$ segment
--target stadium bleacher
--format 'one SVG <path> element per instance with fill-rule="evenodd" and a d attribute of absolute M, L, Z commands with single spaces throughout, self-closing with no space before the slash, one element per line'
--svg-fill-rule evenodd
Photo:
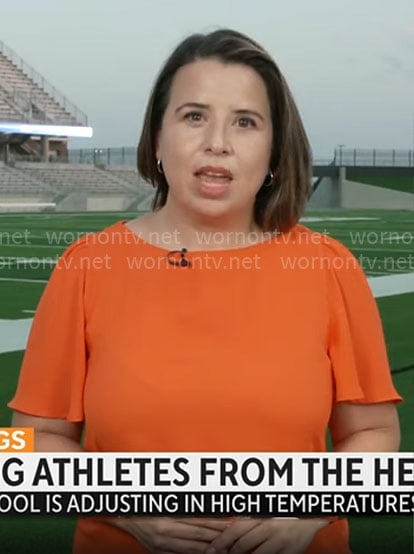
<path fill-rule="evenodd" d="M 50 186 L 57 192 L 85 192 L 93 194 L 99 193 L 112 194 L 127 194 L 136 193 L 137 187 L 137 180 L 135 180 L 135 186 L 117 176 L 115 172 L 109 171 L 105 171 L 96 167 L 88 165 L 64 164 L 47 164 L 19 162 L 15 166 L 21 173 Z"/>
<path fill-rule="evenodd" d="M 4 89 L 0 86 L 0 115 L 3 120 L 7 121 L 11 121 L 18 120 L 22 115 L 12 103 L 8 99 L 5 93 L 4 94 Z"/>
<path fill-rule="evenodd" d="M 125 182 L 135 187 L 139 181 L 139 176 L 137 171 L 132 167 L 114 167 L 108 166 L 107 169 L 109 173 L 115 176 Z"/>
<path fill-rule="evenodd" d="M 44 193 L 53 193 L 53 190 L 43 182 L 37 180 L 34 176 L 26 174 L 11 167 L 7 166 L 2 162 L 0 162 L 0 195 L 25 195 L 29 194 L 36 197 L 37 196 L 44 198 Z"/>
<path fill-rule="evenodd" d="M 16 162 L 12 167 L 0 161 L 0 212 L 19 211 L 19 206 L 24 207 L 25 211 L 45 211 L 58 211 L 85 210 L 92 211 L 104 209 L 111 210 L 121 206 L 132 209 L 149 209 L 155 190 L 150 186 L 139 181 L 137 171 L 131 168 L 107 170 L 88 164 L 46 164 L 34 162 Z M 44 202 L 46 201 L 53 201 L 53 208 Z M 102 200 L 97 203 L 93 200 L 98 198 Z"/>
<path fill-rule="evenodd" d="M 24 120 L 33 122 L 50 123 L 57 123 L 69 125 L 75 125 L 84 124 L 74 114 L 69 112 L 67 108 L 63 106 L 43 88 L 17 65 L 4 52 L 0 52 L 0 119 L 18 121 Z"/>
<path fill-rule="evenodd" d="M 21 156 L 26 156 L 26 160 L 47 161 L 55 159 L 65 160 L 67 156 L 68 137 L 92 137 L 92 128 L 88 126 L 88 120 L 86 114 L 79 109 L 42 75 L 22 59 L 19 55 L 0 40 L 0 159 L 8 164 L 13 162 Z"/>
<path fill-rule="evenodd" d="M 142 206 L 148 209 L 154 190 L 141 182 L 134 167 L 113 167 L 109 170 L 97 163 L 55 163 L 68 161 L 67 138 L 60 135 L 61 126 L 68 128 L 87 126 L 87 116 L 11 49 L 0 40 L 0 120 L 3 126 L 0 130 L 0 204 L 1 212 L 19 209 L 38 211 L 56 209 L 56 211 L 114 209 Z M 7 122 L 15 122 L 17 127 L 24 123 L 42 126 L 37 136 L 26 131 L 10 131 Z M 48 134 L 53 127 L 59 127 L 59 132 Z"/>

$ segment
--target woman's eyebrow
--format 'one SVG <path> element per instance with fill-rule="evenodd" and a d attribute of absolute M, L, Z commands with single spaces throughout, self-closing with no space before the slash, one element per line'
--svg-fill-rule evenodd
<path fill-rule="evenodd" d="M 178 107 L 175 111 L 176 114 L 181 110 L 185 108 L 208 109 L 211 107 L 207 104 L 205 104 L 194 102 L 186 102 Z M 233 112 L 238 115 L 252 115 L 258 117 L 260 120 L 264 121 L 265 118 L 258 112 L 254 110 L 250 109 L 238 109 Z"/>
<path fill-rule="evenodd" d="M 194 102 L 186 102 L 178 107 L 175 111 L 175 113 L 177 113 L 184 108 L 188 108 L 190 107 L 200 109 L 207 109 L 210 107 L 206 104 L 205 104 Z"/>
<path fill-rule="evenodd" d="M 264 121 L 264 117 L 258 112 L 254 110 L 248 109 L 237 109 L 239 110 L 235 110 L 235 113 L 239 115 L 253 115 Z"/>

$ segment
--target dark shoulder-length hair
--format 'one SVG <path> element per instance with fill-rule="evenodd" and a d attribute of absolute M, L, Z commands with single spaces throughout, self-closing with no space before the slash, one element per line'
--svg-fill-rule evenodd
<path fill-rule="evenodd" d="M 243 64 L 252 68 L 261 76 L 266 86 L 271 110 L 273 133 L 273 140 L 269 169 L 274 176 L 271 182 L 265 182 L 256 195 L 254 210 L 255 221 L 264 231 L 277 230 L 284 232 L 292 228 L 303 214 L 311 190 L 312 164 L 311 149 L 298 110 L 286 81 L 275 62 L 266 50 L 246 35 L 233 30 L 223 29 L 206 34 L 193 34 L 179 44 L 164 64 L 153 87 L 146 111 L 143 128 L 138 147 L 138 170 L 141 176 L 157 188 L 152 207 L 156 211 L 166 203 L 169 187 L 164 175 L 157 170 L 156 149 L 156 139 L 162 125 L 163 117 L 169 101 L 171 87 L 175 75 L 182 66 L 202 59 L 213 58 L 225 63 Z"/>

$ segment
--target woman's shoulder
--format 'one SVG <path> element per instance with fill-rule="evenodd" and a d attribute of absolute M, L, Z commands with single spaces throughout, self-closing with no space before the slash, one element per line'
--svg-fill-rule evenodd
<path fill-rule="evenodd" d="M 298 223 L 289 233 L 291 233 L 291 243 L 297 245 L 307 247 L 311 247 L 313 255 L 314 253 L 331 258 L 339 257 L 340 258 L 351 258 L 355 259 L 354 255 L 348 247 L 342 242 L 327 233 L 314 230 L 305 225 Z"/>
<path fill-rule="evenodd" d="M 87 256 L 102 253 L 102 250 L 107 250 L 112 247 L 128 243 L 127 239 L 130 233 L 126 226 L 124 220 L 119 220 L 101 229 L 94 232 L 84 232 L 74 241 L 69 244 L 65 249 L 62 255 L 65 257 L 69 257 L 82 255 Z"/>

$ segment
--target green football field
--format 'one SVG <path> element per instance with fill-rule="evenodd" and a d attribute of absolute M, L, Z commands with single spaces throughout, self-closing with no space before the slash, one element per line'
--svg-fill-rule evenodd
<path fill-rule="evenodd" d="M 136 217 L 136 213 L 116 213 L 46 214 L 1 214 L 0 219 L 0 321 L 7 325 L 7 320 L 27 320 L 32 318 L 44 286 L 59 255 L 81 234 L 99 230 L 116 221 Z M 325 232 L 345 243 L 358 258 L 369 278 L 411 274 L 408 278 L 414 282 L 414 211 L 365 210 L 361 211 L 337 210 L 308 211 L 302 223 L 315 230 Z M 376 298 L 381 315 L 395 384 L 405 400 L 399 407 L 402 431 L 402 451 L 414 451 L 414 292 L 396 293 Z M 45 519 L 9 518 L 0 515 L 0 554 L 27 554 L 32 551 L 46 554 L 70 554 L 74 519 L 49 518 Z M 351 519 L 351 540 L 355 553 L 374 552 L 378 554 L 387 554 L 391 552 L 414 553 L 413 519 L 409 517 L 364 518 Z M 13 394 L 23 353 L 22 349 L 9 351 L 3 348 L 0 352 L 1 385 L 0 390 L 0 426 L 9 426 L 11 413 L 5 405 Z"/>

